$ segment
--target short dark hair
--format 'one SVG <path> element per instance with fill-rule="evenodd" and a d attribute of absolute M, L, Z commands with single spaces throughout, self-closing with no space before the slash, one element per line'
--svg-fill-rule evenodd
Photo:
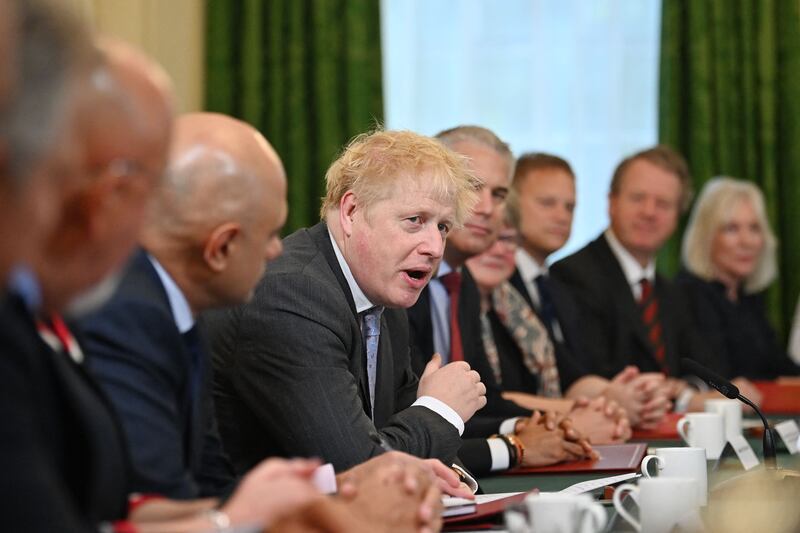
<path fill-rule="evenodd" d="M 693 193 L 691 179 L 687 163 L 681 154 L 670 147 L 662 144 L 636 153 L 624 159 L 615 169 L 610 186 L 610 194 L 614 195 L 619 192 L 623 178 L 629 166 L 636 160 L 644 160 L 660 168 L 673 174 L 679 179 L 681 186 L 680 206 L 682 211 L 686 211 L 691 201 Z"/>
<path fill-rule="evenodd" d="M 574 179 L 575 175 L 569 163 L 564 159 L 555 155 L 539 152 L 530 152 L 522 155 L 517 159 L 512 183 L 512 187 L 518 187 L 530 172 L 547 169 L 557 169 L 565 171 L 568 175 Z"/>

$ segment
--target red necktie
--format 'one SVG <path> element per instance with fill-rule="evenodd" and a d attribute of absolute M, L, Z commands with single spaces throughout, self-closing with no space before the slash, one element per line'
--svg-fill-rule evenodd
<path fill-rule="evenodd" d="M 461 274 L 456 270 L 444 275 L 439 278 L 448 293 L 450 302 L 450 361 L 459 361 L 464 360 L 463 348 L 458 316 L 458 311 L 459 297 L 461 285 Z"/>
<path fill-rule="evenodd" d="M 665 348 L 662 336 L 662 329 L 659 318 L 659 310 L 658 301 L 655 296 L 651 282 L 644 277 L 640 282 L 641 290 L 641 295 L 639 303 L 642 320 L 649 339 L 654 349 L 655 356 L 658 362 L 666 372 L 664 363 L 665 355 Z"/>
<path fill-rule="evenodd" d="M 37 328 L 42 338 L 56 351 L 61 351 L 69 355 L 74 360 L 79 363 L 83 361 L 83 352 L 61 317 L 57 314 L 53 314 L 46 320 L 37 320 Z"/>

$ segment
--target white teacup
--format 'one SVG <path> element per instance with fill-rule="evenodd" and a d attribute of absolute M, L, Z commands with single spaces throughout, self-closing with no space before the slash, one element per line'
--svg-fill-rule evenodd
<path fill-rule="evenodd" d="M 613 502 L 617 512 L 623 519 L 631 524 L 637 531 L 647 533 L 668 533 L 678 524 L 689 518 L 696 518 L 699 509 L 696 496 L 697 487 L 695 479 L 683 478 L 641 478 L 638 486 L 631 484 L 623 484 L 614 491 Z M 640 520 L 636 520 L 623 506 L 622 500 L 624 493 L 629 493 L 639 508 Z"/>
<path fill-rule="evenodd" d="M 709 460 L 714 460 L 719 458 L 727 440 L 725 435 L 723 417 L 717 413 L 688 413 L 677 422 L 677 430 L 683 439 L 689 446 L 705 448 L 706 452 L 706 458 Z"/>
<path fill-rule="evenodd" d="M 742 434 L 742 403 L 737 400 L 731 399 L 709 399 L 704 402 L 705 412 L 715 412 L 722 415 L 726 438 L 728 440 L 734 437 Z"/>
<path fill-rule="evenodd" d="M 605 527 L 607 519 L 606 511 L 600 503 L 593 501 L 591 497 L 585 494 L 576 495 L 556 493 L 543 493 L 529 495 L 522 505 L 513 506 L 506 510 L 506 526 L 511 533 L 598 533 Z"/>
<path fill-rule="evenodd" d="M 697 481 L 698 503 L 701 507 L 707 505 L 708 489 L 706 455 L 705 449 L 697 447 L 673 447 L 671 448 L 657 448 L 654 455 L 646 455 L 641 464 L 641 472 L 645 478 L 653 477 L 647 466 L 652 462 L 656 463 L 659 478 L 688 478 Z"/>

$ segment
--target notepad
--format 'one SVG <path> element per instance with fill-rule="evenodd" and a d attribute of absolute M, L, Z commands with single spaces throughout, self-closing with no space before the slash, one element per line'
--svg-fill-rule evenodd
<path fill-rule="evenodd" d="M 632 472 L 637 471 L 647 450 L 647 445 L 643 443 L 629 443 L 631 444 L 603 445 L 592 447 L 599 455 L 599 459 L 565 462 L 554 465 L 538 467 L 526 467 L 516 468 L 507 472 L 506 475 L 529 475 L 555 473 L 580 473 L 603 472 Z"/>

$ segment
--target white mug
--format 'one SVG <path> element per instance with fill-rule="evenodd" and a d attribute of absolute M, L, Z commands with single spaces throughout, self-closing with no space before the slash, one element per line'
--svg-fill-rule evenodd
<path fill-rule="evenodd" d="M 715 412 L 721 414 L 723 417 L 725 433 L 727 440 L 742 434 L 742 403 L 737 400 L 731 399 L 709 399 L 704 402 L 705 412 Z"/>
<path fill-rule="evenodd" d="M 700 506 L 707 506 L 708 489 L 706 455 L 705 449 L 697 447 L 674 447 L 670 448 L 655 448 L 655 455 L 646 455 L 641 464 L 641 473 L 646 478 L 653 478 L 648 469 L 650 462 L 656 461 L 658 478 L 688 478 L 693 479 L 697 482 L 698 502 Z"/>
<path fill-rule="evenodd" d="M 622 518 L 633 526 L 636 531 L 647 533 L 668 533 L 678 524 L 689 518 L 696 517 L 699 509 L 696 496 L 697 489 L 695 480 L 687 478 L 641 478 L 638 486 L 631 484 L 623 484 L 616 489 L 613 496 L 613 502 L 617 512 Z M 627 491 L 639 508 L 640 520 L 636 520 L 624 507 L 622 503 L 622 497 Z"/>
<path fill-rule="evenodd" d="M 723 417 L 717 413 L 688 413 L 677 422 L 677 431 L 683 439 L 689 446 L 705 448 L 707 460 L 715 460 L 719 458 L 727 440 L 725 435 Z"/>
<path fill-rule="evenodd" d="M 507 529 L 511 533 L 598 533 L 605 527 L 607 519 L 607 513 L 600 503 L 593 501 L 591 497 L 585 494 L 576 495 L 556 493 L 542 493 L 529 495 L 523 503 L 510 506 L 505 510 L 505 520 Z"/>

